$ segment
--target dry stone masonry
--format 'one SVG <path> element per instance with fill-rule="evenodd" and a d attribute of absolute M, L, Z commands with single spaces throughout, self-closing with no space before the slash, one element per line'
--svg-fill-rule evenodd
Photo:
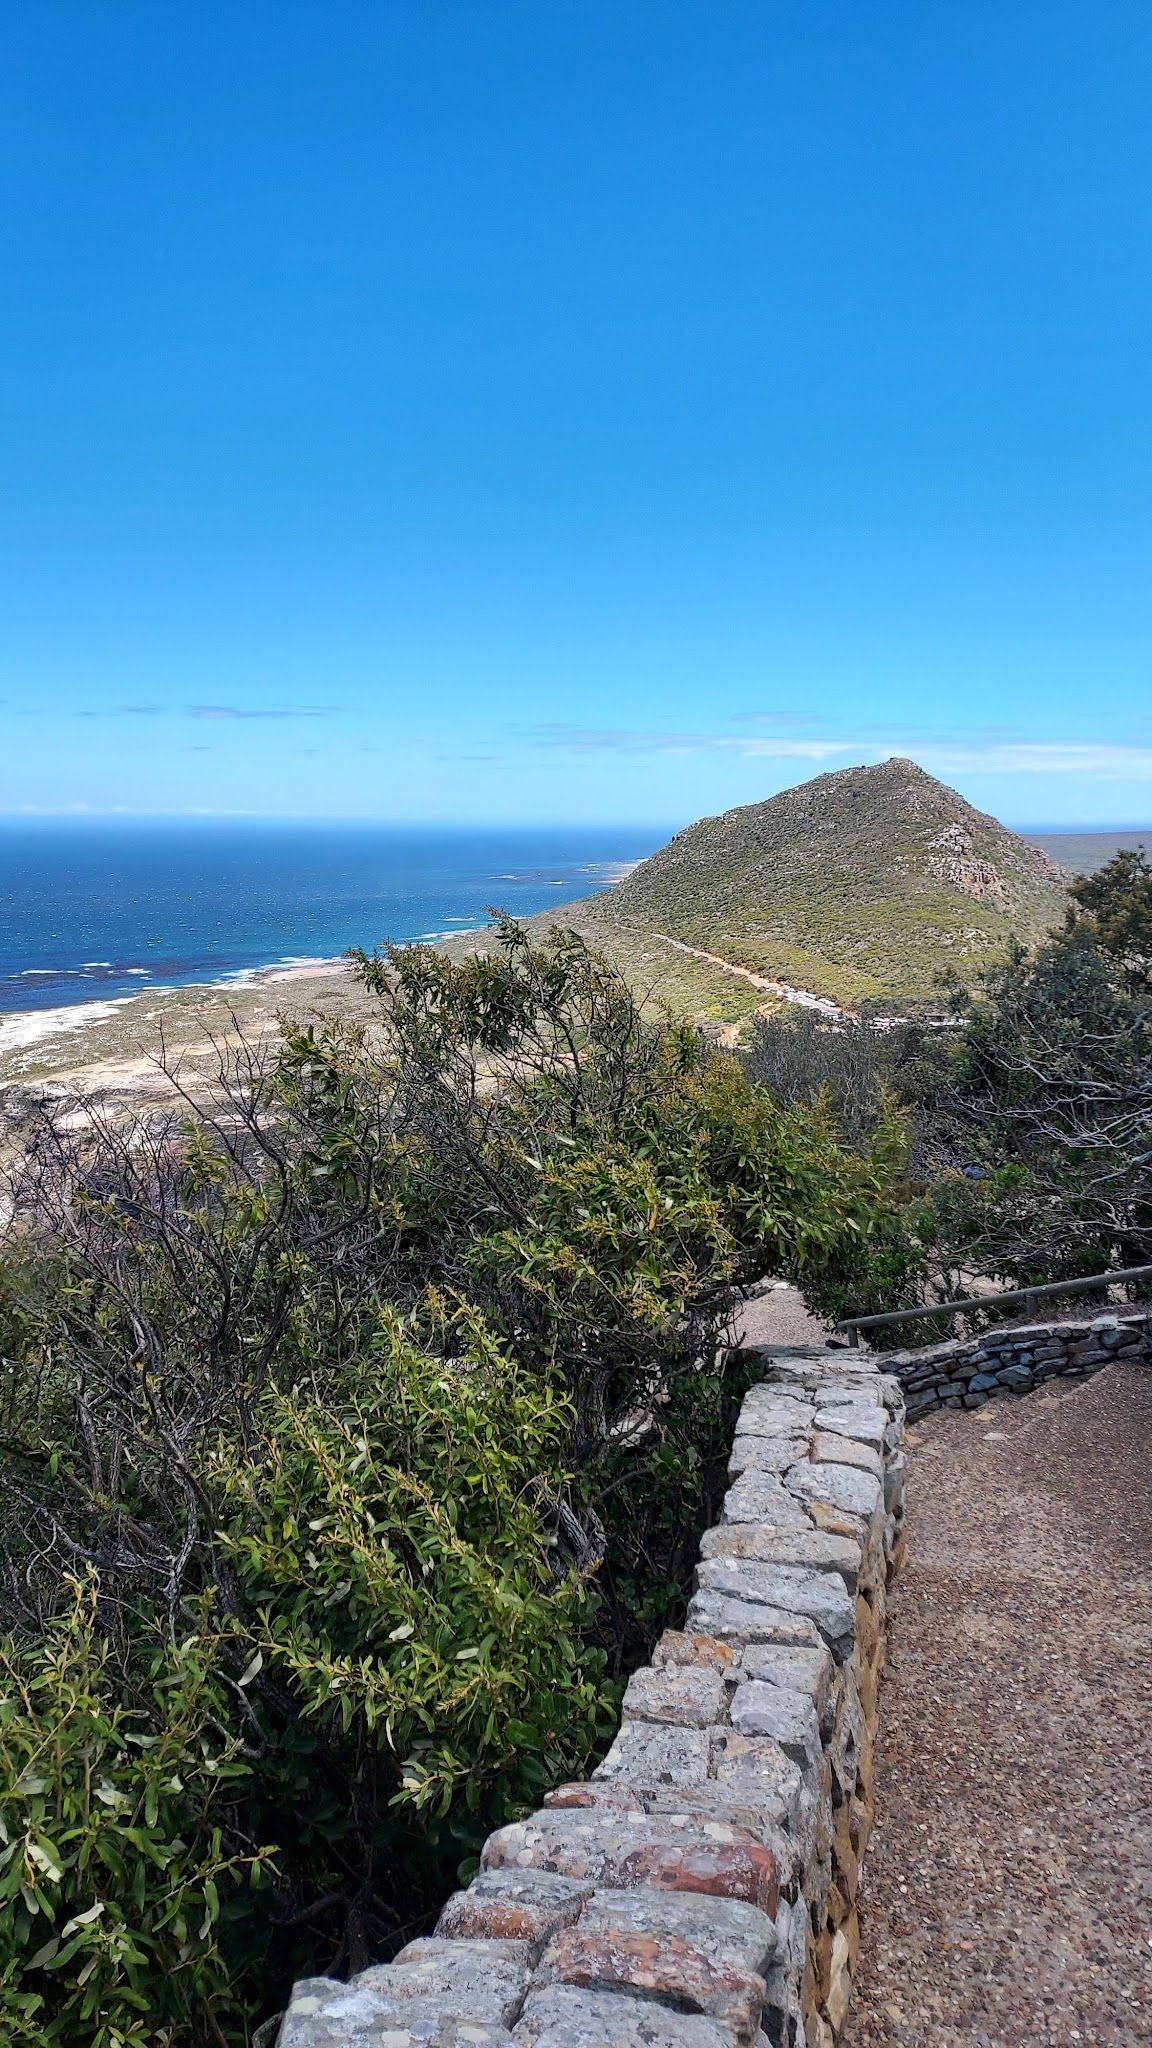
<path fill-rule="evenodd" d="M 1054 1376 L 1079 1376 L 1096 1372 L 1116 1357 L 1147 1358 L 1152 1354 L 1152 1314 L 1108 1312 L 1087 1321 L 1039 1324 L 1021 1328 L 993 1328 L 969 1340 L 953 1340 L 922 1349 L 886 1354 L 884 1364 L 902 1383 L 909 1421 L 939 1407 L 977 1408 L 997 1394 L 1027 1392 Z"/>
<path fill-rule="evenodd" d="M 845 2018 L 857 1952 L 856 1894 L 872 1819 L 872 1767 L 888 1582 L 901 1554 L 904 1402 L 898 1382 L 861 1352 L 772 1351 L 740 1414 L 721 1523 L 706 1534 L 684 1631 L 668 1631 L 626 1689 L 620 1733 L 589 1782 L 557 1786 L 539 1811 L 489 1837 L 476 1881 L 447 1901 L 434 1934 L 346 1984 L 323 1978 L 299 1982 L 280 2031 L 279 2048 L 770 2048 L 831 2048 Z"/>

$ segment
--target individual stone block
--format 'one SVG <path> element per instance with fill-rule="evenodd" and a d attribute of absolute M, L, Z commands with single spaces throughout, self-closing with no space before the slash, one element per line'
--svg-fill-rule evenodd
<path fill-rule="evenodd" d="M 630 1678 L 623 1700 L 622 1712 L 625 1720 L 653 1722 L 686 1727 L 703 1728 L 725 1719 L 726 1689 L 724 1677 L 715 1669 L 697 1665 L 668 1665 L 661 1668 L 643 1667 Z"/>
<path fill-rule="evenodd" d="M 644 1812 L 620 1813 L 595 1808 L 573 1810 L 544 1808 L 525 1820 L 500 1828 L 488 1837 L 481 1855 L 481 1870 L 544 1871 L 594 1885 L 624 1882 L 615 1875 L 636 1845 L 652 1836 L 652 1826 Z"/>
<path fill-rule="evenodd" d="M 839 2032 L 847 2016 L 852 1986 L 852 1963 L 850 1937 L 846 1929 L 840 1928 L 833 1937 L 825 2009 L 834 2034 Z"/>
<path fill-rule="evenodd" d="M 701 1588 L 694 1595 L 689 1605 L 687 1617 L 689 1623 L 717 1636 L 739 1643 L 775 1643 L 816 1646 L 820 1639 L 815 1623 L 806 1617 L 769 1606 L 727 1597 L 710 1589 Z"/>
<path fill-rule="evenodd" d="M 381 1997 L 364 1988 L 358 1979 L 349 1985 L 320 1977 L 297 1982 L 279 2031 L 277 2048 L 509 2048 L 514 2038 L 502 2024 L 480 2017 L 456 2018 L 439 1997 L 402 2000 Z"/>
<path fill-rule="evenodd" d="M 857 1790 L 862 1749 L 866 1733 L 866 1723 L 857 1685 L 854 1679 L 846 1687 L 827 1753 L 834 1776 L 844 1795 L 849 1797 Z"/>
<path fill-rule="evenodd" d="M 872 1474 L 840 1463 L 798 1465 L 791 1469 L 784 1482 L 785 1489 L 799 1499 L 823 1501 L 869 1521 L 880 1505 L 881 1491 L 879 1479 Z M 726 1519 L 740 1519 L 734 1515 Z"/>
<path fill-rule="evenodd" d="M 795 1821 L 801 1787 L 800 1769 L 775 1740 L 768 1737 L 748 1737 L 733 1729 L 718 1736 L 714 1774 L 719 1789 L 757 1802 L 777 1826 L 787 1829 Z"/>
<path fill-rule="evenodd" d="M 620 1816 L 544 1810 L 525 1821 L 512 1824 L 490 1835 L 482 1853 L 483 1869 L 540 1870 L 618 1890 L 642 1885 L 746 1899 L 771 1914 L 779 1891 L 776 1857 L 747 1830 L 687 1812 L 654 1816 Z"/>
<path fill-rule="evenodd" d="M 456 1940 L 490 1939 L 523 1942 L 539 1948 L 561 1927 L 575 1922 L 591 1893 L 592 1886 L 545 1872 L 481 1871 L 468 1888 L 454 1893 L 441 1912 L 435 1932 L 442 1938 Z"/>
<path fill-rule="evenodd" d="M 810 1618 L 834 1647 L 844 1648 L 850 1644 L 854 1621 L 854 1604 L 842 1579 L 836 1573 L 811 1571 L 804 1568 L 742 1559 L 714 1558 L 703 1561 L 698 1568 L 698 1582 L 702 1591 L 711 1591 L 749 1603 L 758 1603 Z"/>
<path fill-rule="evenodd" d="M 906 1469 L 906 1457 L 901 1453 L 895 1453 L 888 1459 L 883 1478 L 885 1510 L 890 1514 L 898 1513 L 902 1510 L 904 1498 Z"/>
<path fill-rule="evenodd" d="M 839 1536 L 809 1527 L 802 1531 L 786 1531 L 759 1524 L 724 1524 L 703 1533 L 700 1549 L 702 1558 L 730 1557 L 754 1559 L 770 1563 L 806 1566 L 816 1570 L 833 1570 L 839 1573 L 849 1591 L 854 1592 L 858 1578 L 862 1546 L 859 1538 Z"/>
<path fill-rule="evenodd" d="M 815 1425 L 817 1431 L 827 1431 L 877 1449 L 882 1445 L 887 1421 L 886 1411 L 880 1404 L 869 1402 L 854 1402 L 842 1404 L 821 1405 L 816 1412 Z"/>
<path fill-rule="evenodd" d="M 442 1940 L 435 1937 L 411 1943 L 393 1963 L 373 1967 L 361 1972 L 353 1982 L 354 1987 L 401 2011 L 406 2001 L 420 2000 L 452 2017 L 510 2026 L 520 2009 L 528 1984 L 525 1945 L 495 1940 Z"/>
<path fill-rule="evenodd" d="M 764 1436 L 739 1434 L 735 1437 L 730 1455 L 728 1467 L 729 1476 L 734 1479 L 748 1469 L 780 1474 L 807 1453 L 807 1437 Z"/>
<path fill-rule="evenodd" d="M 840 1535 L 863 1545 L 868 1538 L 872 1517 L 855 1514 L 830 1502 L 814 1496 L 806 1498 L 805 1505 L 812 1524 L 822 1532 Z M 818 1468 L 828 1472 L 833 1468 Z"/>
<path fill-rule="evenodd" d="M 636 1993 L 716 2018 L 741 2048 L 753 2048 L 767 1987 L 758 1974 L 715 1961 L 699 1946 L 668 1934 L 587 1928 L 582 1924 L 561 1932 L 547 1947 L 536 1981 L 543 1986 L 560 1983 L 595 1992 Z"/>
<path fill-rule="evenodd" d="M 815 1401 L 804 1392 L 781 1389 L 769 1382 L 751 1388 L 744 1398 L 737 1424 L 737 1433 L 768 1435 L 780 1434 L 785 1435 L 802 1434 L 810 1424 L 815 1411 Z"/>
<path fill-rule="evenodd" d="M 745 1901 L 645 1889 L 629 1891 L 603 1890 L 595 1892 L 580 1921 L 581 1932 L 593 1930 L 668 1936 L 699 1947 L 720 1964 L 762 1974 L 777 1952 L 778 1940 L 774 1919 Z"/>
<path fill-rule="evenodd" d="M 816 1429 L 811 1436 L 810 1457 L 814 1463 L 855 1467 L 878 1477 L 882 1476 L 883 1462 L 879 1447 L 860 1442 L 854 1438 L 835 1434 L 825 1429 Z"/>
<path fill-rule="evenodd" d="M 822 1717 L 829 1702 L 835 1668 L 829 1651 L 823 1645 L 817 1649 L 770 1645 L 750 1647 L 744 1654 L 740 1670 L 747 1679 L 772 1685 L 792 1693 L 804 1695 L 811 1703 L 816 1714 Z"/>
<path fill-rule="evenodd" d="M 814 1424 L 812 1408 L 793 1402 L 769 1408 L 751 1408 L 746 1404 L 737 1421 L 733 1434 L 735 1440 L 745 1439 L 751 1441 L 797 1443 L 804 1445 Z"/>
<path fill-rule="evenodd" d="M 474 1969 L 485 1969 L 494 1963 L 509 1963 L 526 1968 L 527 1942 L 521 1938 L 497 1937 L 453 1938 L 451 1942 L 435 1934 L 413 1938 L 395 1954 L 388 1965 L 372 1966 L 359 1974 L 357 1982 L 372 1981 L 371 1988 L 375 1988 L 375 1978 L 382 1969 L 405 1967 L 423 1980 L 467 1981 Z"/>
<path fill-rule="evenodd" d="M 746 1470 L 729 1490 L 723 1502 L 721 1518 L 723 1522 L 744 1523 L 753 1522 L 768 1523 L 784 1529 L 801 1530 L 809 1526 L 807 1518 L 778 1475 L 753 1469 Z"/>
<path fill-rule="evenodd" d="M 709 1739 L 707 1730 L 695 1727 L 665 1726 L 652 1722 L 626 1721 L 593 1776 L 604 1779 L 618 1778 L 636 1787 L 660 1784 L 698 1785 L 704 1782 L 708 1775 Z"/>
<path fill-rule="evenodd" d="M 730 1670 L 735 1660 L 735 1653 L 729 1644 L 710 1636 L 665 1629 L 654 1648 L 651 1661 L 654 1666 L 703 1664 L 722 1672 Z"/>
<path fill-rule="evenodd" d="M 750 1830 L 732 1830 L 746 1836 L 741 1842 L 727 1846 L 683 1845 L 668 1849 L 654 1843 L 635 1849 L 623 1867 L 624 1887 L 635 1884 L 663 1891 L 746 1901 L 771 1916 L 778 1900 L 780 1864 L 774 1849 L 767 1843 L 754 1838 Z M 721 1823 L 701 1817 L 696 1824 L 714 1831 Z"/>
<path fill-rule="evenodd" d="M 638 1793 L 626 1785 L 602 1781 L 568 1781 L 544 1795 L 542 1804 L 545 1808 L 586 1809 L 596 1808 L 622 1814 L 642 1814 L 645 1809 Z"/>
<path fill-rule="evenodd" d="M 752 1736 L 770 1736 L 802 1769 L 819 1755 L 821 1744 L 819 1719 L 810 1699 L 803 1694 L 790 1692 L 768 1683 L 750 1681 L 736 1686 L 731 1703 L 731 1724 L 742 1734 Z"/>
<path fill-rule="evenodd" d="M 652 1816 L 665 1815 L 671 1820 L 678 1810 L 681 1821 L 688 1815 L 696 1822 L 723 1823 L 772 1853 L 779 1887 L 790 1888 L 798 1874 L 801 1859 L 795 1837 L 784 1830 L 775 1814 L 779 1814 L 779 1801 L 774 1796 L 766 1802 L 754 1781 L 744 1790 L 739 1783 L 721 1784 L 713 1780 L 701 1788 L 655 1788 L 646 1795 L 646 1808 Z M 699 1889 L 695 1884 L 686 1888 Z"/>
<path fill-rule="evenodd" d="M 732 2034 L 725 2026 L 707 2017 L 671 2010 L 652 2001 L 609 1992 L 584 1990 L 557 1984 L 531 1994 L 512 2038 L 516 2048 L 732 2048 Z"/>

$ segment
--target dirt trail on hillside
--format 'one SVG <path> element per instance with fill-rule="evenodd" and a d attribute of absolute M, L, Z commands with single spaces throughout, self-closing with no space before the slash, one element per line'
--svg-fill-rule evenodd
<path fill-rule="evenodd" d="M 937 1413 L 911 1430 L 909 1549 L 893 1607 L 878 1769 L 878 1825 L 868 1854 L 862 1892 L 863 1944 L 844 2048 L 1132 2048 L 1152 2040 L 1152 1371 L 1116 1364 L 1094 1378 L 967 1412 Z"/>
<path fill-rule="evenodd" d="M 748 982 L 757 988 L 783 1001 L 809 1009 L 827 1017 L 842 1021 L 855 1021 L 857 1013 L 843 1008 L 832 1000 L 778 979 L 771 978 L 661 932 L 653 932 L 653 936 L 680 952 L 709 963 Z"/>

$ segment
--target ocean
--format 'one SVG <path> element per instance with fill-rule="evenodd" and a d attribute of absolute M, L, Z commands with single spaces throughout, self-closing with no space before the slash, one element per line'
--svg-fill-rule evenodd
<path fill-rule="evenodd" d="M 628 865 L 652 852 L 668 834 L 617 827 L 441 830 L 351 824 L 35 820 L 0 822 L 0 1012 L 33 1011 L 110 1001 L 149 990 L 237 978 L 253 968 L 330 959 L 349 947 L 445 937 L 483 925 L 492 904 L 523 918 L 609 885 Z"/>

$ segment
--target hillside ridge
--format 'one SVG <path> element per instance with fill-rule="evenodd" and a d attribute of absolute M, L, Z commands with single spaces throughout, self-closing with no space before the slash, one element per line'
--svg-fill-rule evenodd
<path fill-rule="evenodd" d="M 931 1006 L 949 977 L 971 984 L 991 961 L 1003 956 L 1013 935 L 1030 944 L 1063 918 L 1067 879 L 1048 856 L 909 760 L 897 759 L 823 774 L 757 804 L 740 806 L 687 826 L 597 901 L 582 906 L 588 922 L 609 934 L 626 928 L 662 933 L 852 1007 Z"/>

